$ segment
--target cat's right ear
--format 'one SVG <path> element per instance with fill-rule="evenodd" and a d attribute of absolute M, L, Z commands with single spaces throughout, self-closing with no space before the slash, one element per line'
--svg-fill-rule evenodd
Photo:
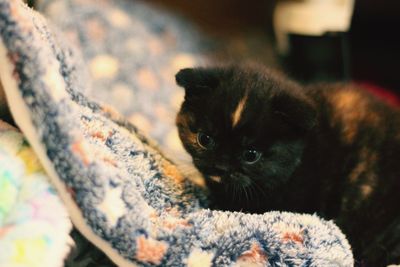
<path fill-rule="evenodd" d="M 217 87 L 219 82 L 218 83 L 218 78 L 214 70 L 210 69 L 202 68 L 186 68 L 180 70 L 175 76 L 176 82 L 178 85 L 184 88 L 186 93 L 186 98 L 194 95 L 199 95 L 204 94 Z"/>

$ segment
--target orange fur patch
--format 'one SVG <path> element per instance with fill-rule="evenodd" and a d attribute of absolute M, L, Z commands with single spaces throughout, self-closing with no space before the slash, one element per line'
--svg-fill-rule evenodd
<path fill-rule="evenodd" d="M 186 114 L 179 114 L 176 119 L 176 124 L 181 127 L 183 131 L 179 133 L 181 139 L 186 141 L 186 142 L 191 144 L 192 146 L 196 146 L 197 142 L 197 134 L 190 131 L 189 129 L 189 125 L 192 123 L 193 119 L 192 117 Z"/>
<path fill-rule="evenodd" d="M 374 171 L 372 169 L 375 165 L 378 157 L 376 153 L 369 150 L 365 148 L 361 150 L 359 158 L 359 162 L 358 164 L 353 170 L 350 174 L 349 177 L 350 182 L 354 182 L 357 181 L 361 174 L 366 172 L 370 172 Z"/>
<path fill-rule="evenodd" d="M 209 178 L 215 182 L 220 183 L 221 181 L 221 177 L 219 176 L 209 176 Z"/>
<path fill-rule="evenodd" d="M 333 95 L 331 100 L 334 110 L 335 123 L 341 123 L 343 128 L 342 132 L 343 136 L 343 140 L 347 143 L 352 143 L 358 131 L 359 124 L 362 119 L 366 116 L 367 103 L 365 98 L 358 92 L 351 90 L 340 90 Z"/>
<path fill-rule="evenodd" d="M 359 158 L 359 162 L 357 166 L 353 169 L 349 176 L 349 180 L 352 184 L 359 182 L 361 183 L 360 188 L 360 192 L 364 200 L 373 192 L 373 188 L 376 183 L 376 177 L 374 169 L 378 157 L 376 152 L 371 151 L 367 148 L 363 148 L 360 153 Z M 359 181 L 360 177 L 364 180 Z"/>
<path fill-rule="evenodd" d="M 248 97 L 247 94 L 239 101 L 239 102 L 235 110 L 232 114 L 232 127 L 235 127 L 238 123 L 240 120 Z"/>
<path fill-rule="evenodd" d="M 373 187 L 370 185 L 363 185 L 360 187 L 361 195 L 362 195 L 364 199 L 368 197 L 373 191 Z"/>

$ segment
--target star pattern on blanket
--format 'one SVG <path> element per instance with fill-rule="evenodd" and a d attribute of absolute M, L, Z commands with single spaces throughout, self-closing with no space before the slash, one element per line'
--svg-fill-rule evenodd
<path fill-rule="evenodd" d="M 126 214 L 127 210 L 126 211 L 126 206 L 122 199 L 122 188 L 120 187 L 111 187 L 106 191 L 105 196 L 102 202 L 98 205 L 98 209 L 102 212 L 103 212 L 106 217 L 109 224 L 113 227 L 117 224 L 119 218 L 125 214 Z"/>

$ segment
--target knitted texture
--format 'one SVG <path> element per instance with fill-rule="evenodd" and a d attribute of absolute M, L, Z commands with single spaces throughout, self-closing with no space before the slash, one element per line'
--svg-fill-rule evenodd
<path fill-rule="evenodd" d="M 17 0 L 0 0 L 0 76 L 13 116 L 37 154 L 66 206 L 73 222 L 83 235 L 101 249 L 119 266 L 133 266 L 137 264 L 145 266 L 242 266 L 247 263 L 256 266 L 353 266 L 352 254 L 346 238 L 332 222 L 322 220 L 314 215 L 304 215 L 280 212 L 271 212 L 260 215 L 205 210 L 205 198 L 201 191 L 180 173 L 176 166 L 159 152 L 153 144 L 133 126 L 117 114 L 86 98 L 82 92 L 91 91 L 90 84 L 82 74 L 86 73 L 82 64 L 75 64 L 78 55 L 63 42 L 47 25 L 46 20 Z"/>

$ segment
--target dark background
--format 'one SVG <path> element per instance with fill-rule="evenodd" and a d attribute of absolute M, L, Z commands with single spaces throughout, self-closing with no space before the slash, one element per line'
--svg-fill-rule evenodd
<path fill-rule="evenodd" d="M 146 0 L 176 11 L 189 18 L 203 30 L 211 35 L 227 40 L 230 44 L 227 49 L 233 58 L 240 57 L 240 53 L 248 53 L 250 58 L 255 57 L 267 64 L 276 66 L 281 64 L 274 50 L 274 36 L 272 28 L 272 14 L 275 1 L 261 0 L 250 0 L 246 1 L 236 0 L 192 0 L 188 1 L 180 0 Z M 348 35 L 349 53 L 350 78 L 355 81 L 371 83 L 400 94 L 400 40 L 399 36 L 400 30 L 400 0 L 358 0 L 356 3 L 350 31 Z M 251 51 L 242 47 L 244 42 L 250 43 Z M 240 43 L 239 39 L 247 39 Z"/>

